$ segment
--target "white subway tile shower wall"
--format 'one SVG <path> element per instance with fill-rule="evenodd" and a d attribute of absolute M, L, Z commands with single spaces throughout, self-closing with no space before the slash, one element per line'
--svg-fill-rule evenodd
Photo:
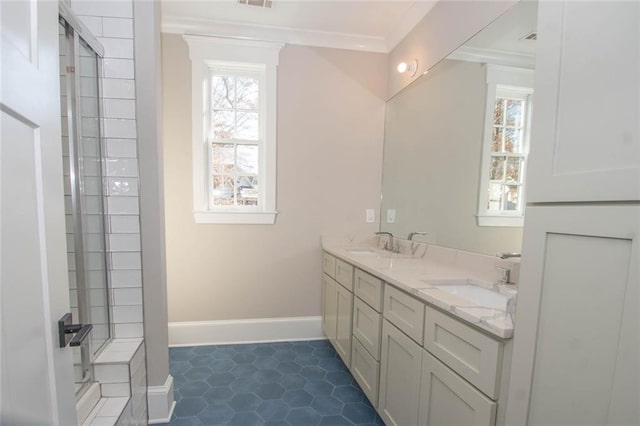
<path fill-rule="evenodd" d="M 142 290 L 138 188 L 139 189 L 136 138 L 135 101 L 133 19 L 133 4 L 131 0 L 115 1 L 92 1 L 70 0 L 71 8 L 105 48 L 102 75 L 104 126 L 103 139 L 105 192 L 107 199 L 107 211 L 109 264 L 111 284 L 110 303 L 115 338 L 132 338 L 143 337 L 142 300 Z M 121 386 L 107 385 L 103 390 L 111 396 L 120 396 Z"/>

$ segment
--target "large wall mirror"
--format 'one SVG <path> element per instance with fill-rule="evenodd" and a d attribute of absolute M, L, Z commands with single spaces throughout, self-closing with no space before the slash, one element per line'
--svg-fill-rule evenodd
<path fill-rule="evenodd" d="M 413 239 L 437 245 L 492 255 L 501 252 L 519 252 L 521 248 L 524 202 L 526 195 L 526 161 L 528 152 L 531 110 L 535 108 L 533 98 L 533 78 L 535 57 L 537 2 L 521 1 L 461 47 L 387 102 L 385 130 L 381 218 L 381 229 L 404 239 L 412 232 L 427 232 Z"/>

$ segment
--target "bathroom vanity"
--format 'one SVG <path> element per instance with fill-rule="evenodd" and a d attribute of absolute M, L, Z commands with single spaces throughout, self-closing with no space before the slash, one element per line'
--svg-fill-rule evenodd
<path fill-rule="evenodd" d="M 388 425 L 503 425 L 514 325 L 512 312 L 517 292 L 513 284 L 495 284 L 502 278 L 501 268 L 512 270 L 517 274 L 518 262 L 436 246 L 400 241 L 400 253 L 394 253 L 366 243 L 355 245 L 328 241 L 323 241 L 323 289 L 322 322 L 325 333 L 379 414 Z"/>

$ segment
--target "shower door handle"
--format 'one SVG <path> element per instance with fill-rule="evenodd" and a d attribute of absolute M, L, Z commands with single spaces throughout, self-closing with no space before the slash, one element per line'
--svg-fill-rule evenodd
<path fill-rule="evenodd" d="M 69 346 L 75 347 L 77 346 L 81 346 L 86 338 L 89 334 L 93 327 L 93 324 L 77 324 L 81 327 L 73 337 L 69 343 Z"/>
<path fill-rule="evenodd" d="M 93 327 L 93 324 L 72 324 L 72 313 L 67 313 L 58 321 L 59 345 L 62 349 L 68 345 L 74 347 L 81 346 Z"/>

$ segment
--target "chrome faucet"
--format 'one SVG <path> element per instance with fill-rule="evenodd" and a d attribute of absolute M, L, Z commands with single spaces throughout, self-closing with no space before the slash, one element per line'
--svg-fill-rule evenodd
<path fill-rule="evenodd" d="M 392 233 L 391 232 L 383 231 L 373 233 L 376 235 L 387 235 L 388 237 L 388 241 L 385 241 L 384 245 L 384 249 L 386 250 L 395 251 L 394 242 L 394 237 Z"/>
<path fill-rule="evenodd" d="M 510 268 L 509 268 L 497 266 L 495 268 L 501 271 L 502 273 L 502 277 L 498 280 L 497 284 L 510 285 L 516 284 L 512 282 L 511 281 L 511 272 Z"/>
<path fill-rule="evenodd" d="M 521 253 L 498 253 L 495 255 L 501 259 L 518 258 L 521 258 Z"/>
<path fill-rule="evenodd" d="M 419 231 L 415 232 L 410 232 L 408 235 L 408 240 L 411 241 L 415 235 L 427 235 L 427 232 Z"/>
<path fill-rule="evenodd" d="M 408 239 L 411 243 L 411 248 L 410 248 L 412 257 L 415 254 L 417 250 L 420 246 L 420 244 L 413 241 L 413 237 L 416 235 L 427 235 L 427 232 L 419 231 L 415 231 L 417 232 L 410 232 L 408 235 Z"/>

